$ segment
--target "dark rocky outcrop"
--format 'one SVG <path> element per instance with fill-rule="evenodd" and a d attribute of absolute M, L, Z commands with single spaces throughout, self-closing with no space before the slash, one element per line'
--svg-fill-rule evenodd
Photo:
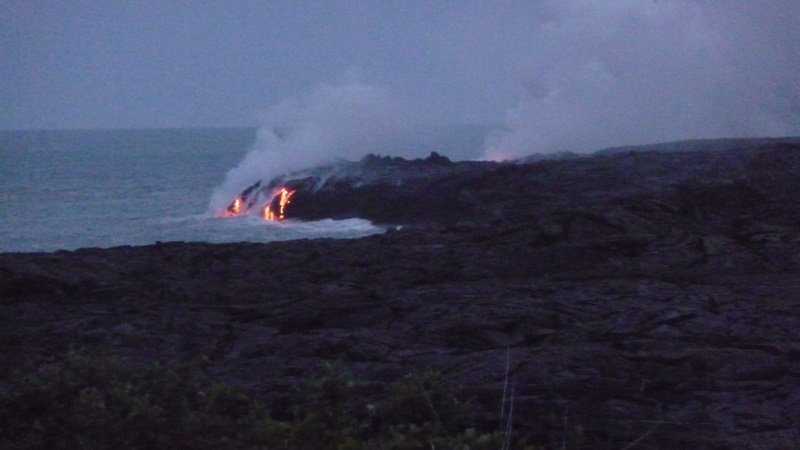
<path fill-rule="evenodd" d="M 799 143 L 779 142 L 746 148 L 739 140 L 736 147 L 726 150 L 659 152 L 624 152 L 590 157 L 546 160 L 531 164 L 474 162 L 444 163 L 437 154 L 423 160 L 406 161 L 400 158 L 368 157 L 360 164 L 340 165 L 322 169 L 311 175 L 282 178 L 265 184 L 264 189 L 271 192 L 280 185 L 296 191 L 286 212 L 288 218 L 305 219 L 360 217 L 387 224 L 409 224 L 454 223 L 465 220 L 476 222 L 522 220 L 550 211 L 572 208 L 599 208 L 633 199 L 658 198 L 676 207 L 692 209 L 693 205 L 721 207 L 720 202 L 734 203 L 741 210 L 757 214 L 772 207 L 797 179 Z"/>
<path fill-rule="evenodd" d="M 558 449 L 564 435 L 581 426 L 587 448 L 690 448 L 792 448 L 799 440 L 800 387 L 800 148 L 792 143 L 697 153 L 624 153 L 521 165 L 373 160 L 363 162 L 426 174 L 400 183 L 333 183 L 315 191 L 297 192 L 291 211 L 297 218 L 361 216 L 406 227 L 363 239 L 226 244 L 179 243 L 37 254 L 0 254 L 0 359 L 4 371 L 54 358 L 69 345 L 110 346 L 134 360 L 168 359 L 187 354 L 207 355 L 214 374 L 280 409 L 290 386 L 328 361 L 340 361 L 357 377 L 380 386 L 415 368 L 433 368 L 468 389 L 486 424 L 498 420 L 506 370 L 514 393 L 515 434 Z"/>

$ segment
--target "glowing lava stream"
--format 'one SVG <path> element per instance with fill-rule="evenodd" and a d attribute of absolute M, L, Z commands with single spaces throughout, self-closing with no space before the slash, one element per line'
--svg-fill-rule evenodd
<path fill-rule="evenodd" d="M 291 203 L 291 199 L 296 191 L 281 187 L 274 192 L 269 201 L 265 203 L 261 211 L 261 217 L 266 220 L 271 221 L 277 221 L 285 219 L 286 206 Z M 233 217 L 241 215 L 247 212 L 251 207 L 255 200 L 251 200 L 246 206 L 244 204 L 247 199 L 247 194 L 250 193 L 246 191 L 234 199 L 222 214 L 222 217 Z"/>
<path fill-rule="evenodd" d="M 273 197 L 273 200 L 265 205 L 263 211 L 262 216 L 265 220 L 272 221 L 283 220 L 285 217 L 285 209 L 287 205 L 291 203 L 291 197 L 296 191 L 289 191 L 285 188 L 281 188 Z M 273 211 L 272 207 L 276 202 L 277 199 L 277 211 Z"/>
<path fill-rule="evenodd" d="M 242 202 L 241 198 L 237 196 L 234 200 L 228 207 L 223 214 L 223 217 L 229 217 L 238 216 L 241 212 L 241 208 Z"/>

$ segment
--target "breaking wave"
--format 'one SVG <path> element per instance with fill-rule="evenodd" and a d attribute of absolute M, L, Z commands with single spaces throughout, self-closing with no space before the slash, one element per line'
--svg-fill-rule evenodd
<path fill-rule="evenodd" d="M 160 235 L 166 240 L 184 240 L 220 243 L 245 241 L 254 242 L 267 242 L 300 239 L 333 238 L 356 238 L 384 232 L 385 228 L 377 226 L 366 220 L 356 218 L 340 220 L 328 219 L 304 222 L 292 220 L 277 222 L 266 221 L 257 216 L 247 215 L 222 219 L 212 214 L 203 214 L 153 220 L 153 226 L 161 228 Z"/>

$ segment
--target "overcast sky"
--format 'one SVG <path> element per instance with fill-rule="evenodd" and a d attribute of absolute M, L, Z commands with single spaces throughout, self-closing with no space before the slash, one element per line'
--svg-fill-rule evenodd
<path fill-rule="evenodd" d="M 275 115 L 275 105 L 310 95 L 316 88 L 354 81 L 377 88 L 399 106 L 409 120 L 426 123 L 502 124 L 506 129 L 490 138 L 488 146 L 500 152 L 517 147 L 567 149 L 593 142 L 635 143 L 651 140 L 715 136 L 800 134 L 800 0 L 639 0 L 484 2 L 458 1 L 271 1 L 0 1 L 0 128 L 78 128 L 239 126 L 261 124 L 264 115 Z"/>

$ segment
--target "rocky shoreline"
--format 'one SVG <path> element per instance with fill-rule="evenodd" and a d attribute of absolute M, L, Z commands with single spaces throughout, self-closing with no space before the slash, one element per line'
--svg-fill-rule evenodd
<path fill-rule="evenodd" d="M 361 239 L 226 244 L 180 243 L 34 254 L 0 254 L 0 356 L 4 381 L 13 370 L 57 359 L 70 345 L 111 348 L 133 361 L 168 360 L 187 355 L 205 355 L 215 376 L 244 390 L 279 413 L 292 386 L 328 362 L 337 362 L 378 391 L 411 370 L 435 369 L 470 393 L 485 424 L 498 421 L 506 378 L 514 393 L 514 434 L 558 449 L 566 432 L 580 427 L 589 448 L 675 448 L 792 448 L 800 439 L 800 201 L 800 144 L 776 143 L 701 152 L 628 152 L 517 165 L 486 164 L 468 168 L 444 161 L 432 162 L 461 168 L 406 183 L 332 183 L 330 188 L 295 196 L 294 217 L 363 217 L 404 227 Z"/>

